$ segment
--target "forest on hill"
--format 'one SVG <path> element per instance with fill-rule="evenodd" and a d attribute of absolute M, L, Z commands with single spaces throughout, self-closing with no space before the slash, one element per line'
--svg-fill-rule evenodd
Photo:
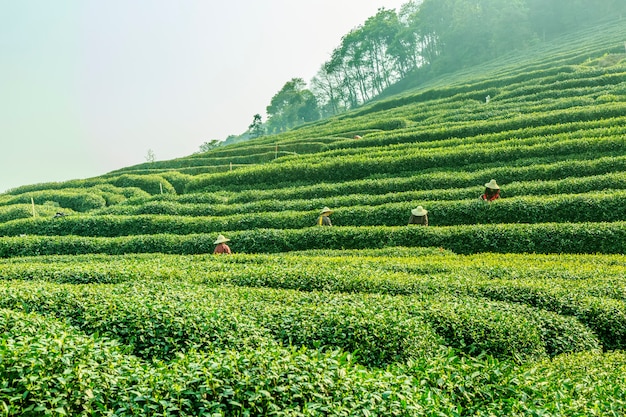
<path fill-rule="evenodd" d="M 537 44 L 608 19 L 621 19 L 626 12 L 626 3 L 616 0 L 411 0 L 398 11 L 383 9 L 342 37 L 340 44 L 333 50 L 330 59 L 323 63 L 315 77 L 308 84 L 301 78 L 290 79 L 272 98 L 266 109 L 267 120 L 263 124 L 261 113 L 256 116 L 244 137 L 252 137 L 281 132 L 299 125 L 337 114 L 356 107 L 389 93 L 390 87 L 400 84 L 391 90 L 396 93 L 410 86 L 416 86 L 431 78 L 494 59 L 505 54 L 523 50 Z M 237 141 L 235 136 L 225 143 Z"/>

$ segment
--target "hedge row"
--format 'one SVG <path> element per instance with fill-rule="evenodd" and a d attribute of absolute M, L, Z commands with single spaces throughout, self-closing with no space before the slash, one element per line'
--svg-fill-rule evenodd
<path fill-rule="evenodd" d="M 294 161 L 290 163 L 272 164 L 260 167 L 236 170 L 229 173 L 197 176 L 188 183 L 186 192 L 200 191 L 214 186 L 223 187 L 244 183 L 250 186 L 254 184 L 274 184 L 307 179 L 318 182 L 333 181 L 343 181 L 371 176 L 375 174 L 396 173 L 406 171 L 409 166 L 413 172 L 434 168 L 451 167 L 458 169 L 463 165 L 481 163 L 493 163 L 497 162 L 502 164 L 522 158 L 541 157 L 547 155 L 571 155 L 592 153 L 613 152 L 623 150 L 623 138 L 600 138 L 584 140 L 580 139 L 559 141 L 555 143 L 539 144 L 515 147 L 504 144 L 487 148 L 467 147 L 466 149 L 444 150 L 440 152 L 421 152 L 418 148 L 407 154 L 395 154 L 379 158 L 370 158 L 365 154 L 359 157 L 349 157 L 324 160 L 316 164 L 301 165 Z"/>
<path fill-rule="evenodd" d="M 100 186 L 101 190 L 107 190 L 107 187 L 113 186 L 117 189 L 131 188 L 134 195 L 136 189 L 142 190 L 146 193 L 152 195 L 164 193 L 176 193 L 174 188 L 164 177 L 155 174 L 151 175 L 141 175 L 124 174 L 120 175 L 95 177 L 90 179 L 73 180 L 62 182 L 53 182 L 29 185 L 18 187 L 10 190 L 5 194 L 16 195 L 32 193 L 37 191 L 69 189 L 81 189 Z M 108 188 L 109 192 L 112 189 Z"/>
<path fill-rule="evenodd" d="M 173 169 L 179 169 L 201 167 L 206 166 L 210 167 L 214 166 L 219 167 L 229 166 L 229 162 L 235 165 L 261 164 L 270 162 L 279 157 L 287 155 L 291 155 L 298 152 L 281 149 L 277 152 L 271 151 L 267 151 L 260 153 L 253 153 L 246 149 L 241 149 L 241 153 L 231 156 L 213 156 L 210 152 L 203 157 L 185 158 L 163 161 L 158 161 L 136 165 L 131 167 L 124 168 L 122 172 L 135 172 L 144 170 Z"/>
<path fill-rule="evenodd" d="M 109 184 L 100 184 L 86 188 L 67 188 L 51 190 L 42 190 L 16 195 L 5 195 L 0 201 L 0 206 L 6 206 L 22 204 L 30 204 L 33 202 L 38 205 L 55 205 L 78 212 L 84 212 L 112 205 L 118 204 L 130 198 L 144 198 L 149 197 L 148 193 L 136 187 L 119 188 Z"/>
<path fill-rule="evenodd" d="M 458 293 L 461 287 L 473 288 L 484 284 L 505 285 L 527 285 L 545 291 L 565 293 L 571 291 L 584 296 L 603 297 L 626 301 L 626 295 L 619 291 L 624 277 L 623 255 L 555 255 L 501 254 L 497 256 L 471 255 L 455 255 L 441 248 L 405 247 L 386 247 L 378 249 L 349 250 L 322 249 L 276 254 L 238 254 L 232 257 L 218 257 L 210 255 L 196 255 L 192 256 L 136 254 L 119 256 L 97 255 L 31 257 L 13 257 L 0 261 L 0 280 L 28 280 L 37 279 L 60 283 L 111 283 L 150 279 L 162 281 L 178 281 L 185 278 L 199 284 L 268 287 L 309 291 L 317 290 L 335 292 L 372 292 L 390 294 L 437 294 L 441 292 Z M 472 295 L 481 295 L 477 292 L 468 292 Z"/>
<path fill-rule="evenodd" d="M 108 295 L 108 299 L 122 296 L 122 305 L 131 304 L 135 298 L 150 300 L 151 309 L 163 305 L 163 296 L 156 302 L 153 290 L 175 298 L 177 307 L 202 309 L 198 302 L 189 303 L 190 296 L 181 292 L 181 282 L 194 282 L 200 285 L 291 289 L 310 292 L 320 290 L 325 293 L 298 297 L 244 290 L 245 306 L 237 306 L 238 312 L 250 309 L 246 316 L 258 316 L 264 311 L 263 328 L 274 328 L 272 334 L 284 343 L 290 341 L 309 345 L 326 340 L 325 345 L 342 342 L 346 349 L 357 339 L 345 339 L 349 331 L 338 332 L 329 323 L 340 324 L 345 317 L 351 318 L 345 324 L 358 320 L 362 336 L 379 325 L 389 325 L 389 317 L 380 314 L 377 324 L 364 321 L 362 315 L 371 310 L 382 312 L 389 308 L 399 315 L 391 320 L 407 320 L 402 313 L 408 306 L 421 321 L 441 325 L 441 320 L 464 316 L 460 311 L 470 309 L 474 318 L 497 316 L 496 311 L 484 312 L 489 304 L 484 301 L 464 301 L 460 298 L 449 300 L 446 294 L 469 295 L 542 308 L 541 323 L 532 326 L 542 329 L 542 339 L 549 354 L 573 350 L 589 339 L 588 332 L 572 321 L 567 327 L 576 330 L 569 333 L 563 327 L 568 319 L 561 317 L 550 318 L 546 311 L 576 318 L 594 331 L 607 348 L 624 348 L 626 344 L 626 318 L 622 313 L 626 299 L 613 288 L 623 280 L 623 267 L 619 266 L 620 259 L 594 256 L 582 261 L 578 257 L 563 261 L 563 257 L 529 256 L 490 256 L 460 257 L 433 250 L 390 248 L 384 251 L 325 251 L 317 255 L 283 255 L 279 256 L 239 255 L 235 257 L 174 257 L 170 256 L 107 258 L 96 256 L 20 261 L 18 257 L 3 263 L 1 278 L 7 280 L 41 280 L 72 283 L 148 281 L 165 280 L 171 284 L 147 284 L 148 291 L 139 284 L 131 284 Z M 463 348 L 489 345 L 491 353 L 495 355 L 503 341 L 494 344 L 492 336 L 475 337 L 476 326 L 464 325 L 462 329 L 455 325 L 452 330 L 438 330 L 448 345 Z M 111 305 L 102 299 L 103 289 L 95 289 L 76 295 L 53 286 L 56 292 L 77 301 L 60 300 L 60 309 L 68 309 L 69 315 L 84 314 L 85 306 L 91 303 L 82 298 L 93 298 L 98 305 Z M 4 303 L 11 303 L 17 288 L 34 303 L 34 294 L 42 295 L 41 284 L 11 284 L 12 288 L 3 295 Z M 225 299 L 234 300 L 232 291 L 194 288 L 192 294 L 206 293 L 201 298 L 220 304 Z M 373 298 L 364 293 L 422 295 L 437 301 Z M 503 304 L 497 310 L 532 318 L 537 312 Z M 412 338 L 398 332 L 398 326 L 386 328 L 386 337 L 396 341 Z M 102 313 L 90 312 L 90 317 L 120 313 L 125 309 L 119 305 Z M 261 294 L 264 303 L 278 302 L 281 308 L 274 310 L 255 304 Z M 173 315 L 155 310 L 154 324 Z M 357 296 L 329 296 L 328 292 L 361 294 Z M 427 352 L 425 343 L 411 343 Z M 183 310 L 174 315 L 180 318 L 188 316 Z M 136 337 L 146 325 L 130 333 Z M 361 347 L 362 353 L 376 348 L 373 342 L 367 350 Z M 459 335 L 469 331 L 463 344 Z M 398 350 L 385 349 L 390 356 Z M 23 307 L 29 303 L 22 300 L 17 303 Z M 370 362 L 383 359 L 369 356 Z M 50 303 L 36 301 L 48 308 Z M 185 343 L 178 341 L 176 346 L 183 347 Z M 506 349 L 514 351 L 509 342 Z M 308 317 L 317 317 L 311 323 Z M 131 293 L 130 300 L 123 297 Z M 404 354 L 412 350 L 404 348 Z"/>
<path fill-rule="evenodd" d="M 0 310 L 0 374 L 6 378 L 0 394 L 0 405 L 6 415 L 99 415 L 138 416 L 167 415 L 265 415 L 281 413 L 294 416 L 298 415 L 341 414 L 408 415 L 425 407 L 419 401 L 418 385 L 410 376 L 398 372 L 368 371 L 355 364 L 346 353 L 338 352 L 320 353 L 303 349 L 264 348 L 256 350 L 227 351 L 181 355 L 173 362 L 146 364 L 124 353 L 118 345 L 106 339 L 81 334 L 72 328 L 35 316 Z M 432 400 L 431 409 L 441 408 Z"/>
<path fill-rule="evenodd" d="M 37 275 L 42 275 L 55 282 L 88 283 L 88 280 L 72 281 L 72 275 L 80 279 L 81 274 L 94 272 L 96 278 L 108 274 L 125 279 L 136 275 L 137 279 L 179 280 L 184 276 L 201 278 L 196 283 L 248 285 L 234 282 L 223 272 L 230 271 L 234 274 L 253 271 L 256 277 L 275 271 L 276 279 L 297 284 L 297 289 L 351 292 L 379 292 L 395 294 L 392 286 L 373 290 L 367 285 L 379 276 L 389 285 L 394 281 L 419 280 L 430 277 L 437 278 L 438 284 L 444 279 L 461 283 L 504 280 L 519 282 L 542 283 L 561 290 L 571 289 L 586 295 L 626 300 L 626 295 L 619 291 L 624 275 L 623 254 L 499 254 L 490 258 L 481 254 L 459 255 L 439 247 L 412 247 L 387 246 L 373 249 L 314 249 L 276 254 L 247 254 L 239 252 L 234 257 L 216 257 L 211 254 L 193 255 L 171 255 L 131 254 L 118 256 L 91 254 L 77 256 L 17 257 L 0 259 L 1 279 L 30 279 L 27 271 L 33 268 Z M 338 286 L 336 290 L 332 282 L 345 284 L 356 273 L 367 280 L 355 282 L 353 287 Z M 301 288 L 299 283 L 306 282 L 308 274 L 312 277 L 307 285 L 321 285 Z M 301 273 L 298 279 L 293 275 L 282 276 L 283 272 L 297 274 L 299 269 Z M 17 275 L 12 278 L 8 274 L 15 267 Z M 401 274 L 394 277 L 385 278 L 389 274 Z M 210 276 L 217 280 L 207 281 Z M 57 282 L 55 276 L 63 280 Z"/>
<path fill-rule="evenodd" d="M 312 139 L 306 139 L 300 138 L 290 141 L 275 139 L 275 143 L 262 144 L 257 140 L 244 144 L 247 146 L 236 146 L 220 147 L 213 149 L 206 153 L 191 155 L 188 159 L 204 158 L 208 157 L 231 158 L 235 158 L 247 154 L 262 154 L 275 152 L 278 145 L 278 152 L 305 154 L 318 152 L 326 148 L 328 144 L 339 140 L 334 137 L 317 137 Z"/>
<path fill-rule="evenodd" d="M 29 218 L 33 218 L 33 206 L 30 204 L 11 204 L 13 205 L 0 206 L 0 223 L 8 222 L 13 220 Z M 74 214 L 72 210 L 61 209 L 57 206 L 50 204 L 44 205 L 35 205 L 35 216 L 50 217 L 54 216 L 60 210 L 67 214 Z"/>
<path fill-rule="evenodd" d="M 136 199 L 130 204 L 120 204 L 90 213 L 94 215 L 104 215 L 108 214 L 123 215 L 162 214 L 184 216 L 222 216 L 243 213 L 258 213 L 276 211 L 311 211 L 326 206 L 336 208 L 355 206 L 375 206 L 393 203 L 408 202 L 427 204 L 436 196 L 436 203 L 453 200 L 474 199 L 485 191 L 482 185 L 473 187 L 416 191 L 393 192 L 382 194 L 352 194 L 304 199 L 298 199 L 296 195 L 289 199 L 278 198 L 287 190 L 278 191 L 278 195 L 262 192 L 257 194 L 249 193 L 251 197 L 256 196 L 256 201 L 239 204 L 222 204 L 227 199 L 209 194 L 196 194 L 198 201 L 205 199 L 204 203 L 195 202 L 194 195 L 189 194 L 181 198 L 143 200 L 141 206 Z M 506 198 L 517 197 L 541 196 L 550 197 L 560 194 L 585 193 L 602 190 L 606 190 L 609 195 L 615 190 L 626 189 L 626 173 L 619 172 L 587 177 L 569 177 L 561 180 L 547 181 L 533 181 L 515 182 L 503 185 L 502 196 Z M 183 201 L 192 201 L 184 204 Z"/>
<path fill-rule="evenodd" d="M 514 137 L 526 137 L 554 135 L 592 129 L 615 128 L 617 122 L 623 119 L 623 112 L 616 111 L 612 114 L 604 114 L 600 117 L 588 117 L 580 118 L 576 117 L 578 112 L 583 112 L 583 109 L 554 109 L 552 113 L 574 113 L 554 123 L 555 114 L 550 117 L 546 115 L 543 120 L 537 120 L 537 114 L 532 114 L 520 116 L 516 113 L 505 114 L 500 118 L 495 118 L 492 109 L 481 117 L 488 120 L 482 120 L 474 113 L 478 111 L 486 111 L 485 106 L 475 109 L 473 114 L 469 115 L 463 114 L 459 122 L 441 121 L 435 126 L 427 126 L 421 125 L 401 130 L 392 135 L 380 133 L 369 134 L 359 141 L 343 141 L 328 145 L 328 150 L 352 149 L 387 146 L 397 144 L 413 144 L 417 143 L 421 146 L 435 146 L 440 142 L 444 143 L 455 138 L 462 138 L 470 141 L 477 140 L 484 140 L 485 135 L 494 136 L 494 139 L 505 136 Z M 458 105 L 452 110 L 458 111 Z M 542 113 L 546 111 L 544 103 Z M 619 107 L 616 103 L 611 107 Z"/>
<path fill-rule="evenodd" d="M 147 284 L 131 283 L 110 288 L 90 286 L 86 288 L 33 282 L 13 283 L 11 287 L 3 289 L 0 306 L 64 318 L 85 332 L 107 336 L 131 347 L 133 353 L 144 358 L 172 359 L 176 354 L 194 349 L 206 351 L 218 351 L 224 349 L 240 349 L 280 344 L 329 349 L 340 348 L 357 354 L 360 363 L 367 366 L 382 366 L 422 355 L 433 354 L 443 342 L 426 323 L 391 309 L 380 300 L 342 296 L 325 296 L 273 290 L 210 289 L 178 283 L 160 284 L 153 281 Z M 518 334 L 511 334 L 506 348 L 502 345 L 497 353 L 510 356 L 546 355 L 543 341 L 537 345 L 525 343 L 524 351 L 519 351 Z M 497 343 L 482 341 L 484 348 Z M 319 305 L 323 297 L 329 304 Z"/>
<path fill-rule="evenodd" d="M 296 250 L 319 249 L 356 249 L 379 248 L 387 246 L 428 247 L 442 247 L 461 254 L 487 252 L 514 253 L 623 253 L 626 248 L 626 222 L 608 223 L 548 223 L 527 225 L 517 224 L 504 224 L 438 227 L 411 227 L 407 226 L 393 227 L 378 226 L 368 227 L 338 227 L 328 228 L 312 227 L 300 229 L 258 229 L 228 233 L 232 241 L 230 246 L 237 252 L 260 253 L 272 253 Z M 53 236 L 0 237 L 0 257 L 66 254 L 112 254 L 145 253 L 196 254 L 212 252 L 216 234 L 173 235 L 169 234 L 139 235 L 109 238 L 102 237 Z"/>
<path fill-rule="evenodd" d="M 556 143 L 564 141 L 578 140 L 585 141 L 591 138 L 602 138 L 615 139 L 624 135 L 626 128 L 614 124 L 596 128 L 589 127 L 576 131 L 566 131 L 558 133 L 550 133 L 549 129 L 536 129 L 529 133 L 527 128 L 520 131 L 524 136 L 517 135 L 518 131 L 492 134 L 481 134 L 471 138 L 460 136 L 451 137 L 444 140 L 415 143 L 409 143 L 380 146 L 367 146 L 366 149 L 360 148 L 344 148 L 311 155 L 306 155 L 281 159 L 276 161 L 277 166 L 284 163 L 311 164 L 319 163 L 320 156 L 333 159 L 344 158 L 361 158 L 366 152 L 368 158 L 374 159 L 392 156 L 400 157 L 417 153 L 427 154 L 432 158 L 448 158 L 450 153 L 463 152 L 474 149 L 476 146 L 502 149 L 505 154 L 510 148 L 529 147 L 535 145 L 547 146 L 551 143 Z M 437 127 L 438 131 L 445 130 L 445 124 Z M 443 164 L 439 169 L 447 167 Z M 541 130 L 548 130 L 546 133 Z"/>
<path fill-rule="evenodd" d="M 506 167 L 496 164 L 485 164 L 469 165 L 461 169 L 441 171 L 408 172 L 368 179 L 353 180 L 338 183 L 333 181 L 321 182 L 313 185 L 305 184 L 284 183 L 264 189 L 243 185 L 220 188 L 220 193 L 227 193 L 229 203 L 240 203 L 270 199 L 290 200 L 297 199 L 311 199 L 352 194 L 384 194 L 392 192 L 439 190 L 450 188 L 464 188 L 480 185 L 492 178 L 496 178 L 502 184 L 523 181 L 550 180 L 563 179 L 622 172 L 626 169 L 626 156 L 622 155 L 597 153 L 594 160 L 580 159 L 570 156 L 561 160 L 557 157 L 541 158 L 531 158 L 517 161 Z M 187 202 L 205 202 L 199 196 L 216 194 L 214 193 L 195 193 L 179 196 Z"/>
<path fill-rule="evenodd" d="M 537 112 L 520 114 L 519 105 L 508 110 L 502 108 L 499 116 L 494 107 L 479 107 L 473 110 L 471 115 L 464 114 L 458 104 L 448 113 L 454 116 L 445 116 L 443 121 L 439 113 L 435 113 L 438 121 L 437 125 L 425 125 L 421 121 L 420 126 L 401 130 L 391 135 L 378 133 L 367 136 L 359 141 L 342 141 L 329 145 L 327 149 L 378 147 L 395 144 L 407 144 L 416 143 L 433 145 L 441 141 L 445 142 L 453 138 L 465 138 L 471 140 L 481 139 L 485 135 L 525 137 L 559 134 L 604 127 L 615 128 L 615 122 L 623 119 L 623 103 L 599 103 L 592 98 L 575 101 L 569 99 L 536 107 Z"/>
<path fill-rule="evenodd" d="M 414 153 L 418 147 L 421 152 L 433 152 L 435 157 L 442 153 L 464 151 L 474 146 L 489 147 L 501 146 L 505 147 L 527 146 L 567 140 L 605 137 L 610 138 L 620 137 L 626 132 L 626 128 L 620 126 L 621 119 L 610 119 L 610 121 L 602 120 L 591 123 L 576 123 L 561 125 L 535 127 L 497 133 L 481 134 L 472 137 L 454 136 L 436 141 L 430 141 L 415 143 L 415 140 L 410 140 L 406 143 L 375 145 L 376 138 L 349 141 L 343 146 L 320 154 L 304 155 L 276 160 L 276 164 L 291 162 L 297 162 L 301 164 L 314 164 L 319 162 L 320 155 L 327 158 L 352 157 L 356 158 L 366 152 L 368 157 L 373 158 Z M 442 132 L 447 129 L 446 124 L 442 123 L 437 127 L 436 132 Z M 433 132 L 433 128 L 426 131 Z M 394 137 L 400 139 L 399 135 Z"/>
<path fill-rule="evenodd" d="M 185 289 L 185 284 L 160 284 L 154 281 L 147 285 L 133 282 L 111 286 L 81 286 L 32 282 L 13 282 L 10 287 L 1 289 L 0 307 L 27 312 L 35 312 L 63 319 L 85 332 L 99 334 L 116 340 L 129 347 L 133 354 L 145 358 L 172 359 L 176 353 L 188 351 L 192 349 L 218 351 L 224 349 L 242 349 L 246 347 L 257 347 L 272 343 L 267 331 L 256 325 L 253 320 L 237 311 L 238 299 L 227 291 L 203 292 L 201 288 Z"/>
<path fill-rule="evenodd" d="M 470 298 L 464 298 L 430 300 L 360 294 L 356 296 L 253 289 L 206 288 L 176 283 L 161 284 L 152 282 L 122 284 L 112 287 L 91 286 L 85 287 L 34 282 L 15 282 L 8 288 L 0 289 L 0 307 L 61 317 L 82 330 L 116 339 L 131 348 L 133 353 L 144 358 L 172 359 L 175 354 L 193 349 L 210 350 L 255 348 L 276 343 L 314 348 L 337 349 L 354 352 L 360 363 L 369 367 L 382 367 L 436 352 L 442 343 L 473 354 L 484 352 L 492 356 L 526 361 L 565 353 L 599 348 L 598 340 L 590 331 L 574 319 L 527 307 Z"/>
<path fill-rule="evenodd" d="M 398 226 L 407 224 L 411 211 L 417 204 L 422 205 L 429 211 L 429 225 L 434 226 L 453 226 L 479 224 L 525 223 L 614 222 L 626 218 L 626 191 L 610 191 L 605 193 L 567 194 L 544 198 L 539 196 L 504 198 L 488 203 L 479 199 L 451 201 L 423 201 L 395 203 L 371 206 L 339 207 L 331 217 L 335 226 Z M 60 218 L 35 218 L 14 220 L 0 225 L 0 233 L 6 236 L 33 235 L 65 235 L 110 237 L 136 235 L 215 233 L 265 228 L 284 229 L 308 228 L 315 225 L 319 214 L 319 210 L 305 212 L 283 211 L 228 215 L 223 216 L 188 217 L 173 215 L 147 215 L 121 216 L 111 215 L 67 216 Z"/>
<path fill-rule="evenodd" d="M 295 416 L 334 415 L 471 415 L 477 416 L 549 413 L 564 415 L 621 414 L 626 411 L 626 357 L 620 353 L 603 354 L 592 352 L 564 356 L 554 360 L 522 366 L 488 357 L 468 358 L 450 349 L 433 358 L 424 358 L 384 370 L 367 370 L 354 363 L 350 356 L 340 351 L 324 353 L 303 349 L 265 348 L 254 350 L 185 354 L 169 363 L 145 363 L 125 354 L 115 342 L 95 336 L 87 336 L 66 325 L 34 315 L 0 310 L 0 374 L 6 376 L 6 383 L 0 393 L 0 405 L 6 415 L 91 415 L 146 416 L 169 415 L 262 415 L 279 414 Z"/>

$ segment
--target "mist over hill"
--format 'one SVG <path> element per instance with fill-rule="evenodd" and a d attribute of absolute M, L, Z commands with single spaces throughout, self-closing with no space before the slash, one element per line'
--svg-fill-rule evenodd
<path fill-rule="evenodd" d="M 342 113 L 372 101 L 408 90 L 448 74 L 508 55 L 520 55 L 547 41 L 608 21 L 621 20 L 626 10 L 626 3 L 610 0 L 584 0 L 573 2 L 555 0 L 545 1 L 527 0 L 513 1 L 491 0 L 425 0 L 407 2 L 398 10 L 380 9 L 377 14 L 343 36 L 339 44 L 308 85 L 302 78 L 289 79 L 273 97 L 265 109 L 267 120 L 263 122 L 262 111 L 250 118 L 252 123 L 242 135 L 230 135 L 223 144 L 230 144 L 269 134 L 280 133 L 300 125 Z"/>

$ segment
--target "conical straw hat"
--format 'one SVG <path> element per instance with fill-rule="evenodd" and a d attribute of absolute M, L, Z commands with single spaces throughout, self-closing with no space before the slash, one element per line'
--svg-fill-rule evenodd
<path fill-rule="evenodd" d="M 429 212 L 422 207 L 423 206 L 419 206 L 416 208 L 411 210 L 411 213 L 415 216 L 423 216 L 427 214 Z"/>
<path fill-rule="evenodd" d="M 214 244 L 218 244 L 223 243 L 231 240 L 227 238 L 221 234 L 219 234 L 217 239 L 214 243 Z"/>
<path fill-rule="evenodd" d="M 497 185 L 497 184 L 495 179 L 491 179 L 488 183 L 485 184 L 485 187 L 488 188 L 497 190 L 501 188 Z"/>

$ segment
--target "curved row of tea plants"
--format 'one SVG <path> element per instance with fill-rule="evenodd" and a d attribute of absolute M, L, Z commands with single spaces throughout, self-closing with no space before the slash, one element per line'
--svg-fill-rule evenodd
<path fill-rule="evenodd" d="M 528 224 L 498 224 L 428 227 L 387 226 L 339 227 L 323 229 L 316 227 L 297 229 L 259 229 L 230 232 L 231 248 L 237 252 L 256 253 L 269 253 L 313 249 L 365 249 L 389 246 L 428 247 L 441 247 L 462 254 L 486 252 L 513 253 L 624 253 L 626 249 L 626 223 L 621 221 L 608 223 L 550 223 Z M 115 237 L 47 236 L 34 236 L 0 237 L 0 257 L 66 254 L 86 254 L 90 253 L 111 254 L 146 253 L 195 254 L 209 253 L 213 251 L 216 234 L 190 234 L 184 235 L 155 234 Z"/>
<path fill-rule="evenodd" d="M 140 215 L 145 214 L 187 216 L 221 216 L 245 213 L 249 214 L 276 211 L 306 211 L 317 210 L 322 207 L 329 206 L 336 210 L 341 207 L 386 205 L 391 203 L 410 202 L 415 205 L 420 204 L 431 209 L 431 203 L 441 204 L 445 201 L 475 199 L 485 190 L 483 186 L 461 188 L 439 189 L 433 201 L 433 191 L 403 191 L 384 194 L 353 194 L 305 199 L 292 198 L 288 200 L 281 199 L 277 196 L 269 193 L 256 193 L 256 200 L 239 204 L 233 203 L 227 204 L 223 202 L 215 204 L 193 202 L 192 194 L 182 198 L 157 198 L 134 201 L 130 204 L 120 204 L 102 209 L 90 214 L 95 215 L 113 214 L 118 215 Z M 544 196 L 548 198 L 561 194 L 577 194 L 603 191 L 605 196 L 614 194 L 615 190 L 623 190 L 626 186 L 626 173 L 618 172 L 586 177 L 569 177 L 563 180 L 514 182 L 503 185 L 506 189 L 502 191 L 502 196 L 508 198 L 519 196 Z M 15 218 L 29 217 L 24 215 Z"/>
<path fill-rule="evenodd" d="M 344 227 L 375 226 L 395 226 L 406 225 L 412 208 L 419 204 L 428 208 L 430 226 L 458 226 L 467 225 L 521 223 L 526 224 L 565 223 L 616 222 L 626 218 L 626 191 L 609 191 L 575 194 L 563 194 L 555 196 L 535 196 L 503 198 L 487 204 L 476 197 L 470 200 L 433 201 L 425 200 L 369 206 L 337 207 L 332 217 L 334 225 Z M 72 235 L 79 236 L 110 237 L 136 235 L 179 234 L 188 235 L 200 230 L 206 233 L 217 233 L 265 229 L 305 229 L 315 225 L 320 209 L 306 211 L 282 211 L 196 217 L 173 215 L 75 215 L 60 218 L 50 217 L 20 219 L 0 224 L 0 233 L 6 236 L 37 235 L 57 236 Z"/>
<path fill-rule="evenodd" d="M 420 415 L 424 414 L 481 416 L 536 412 L 581 413 L 621 413 L 626 410 L 625 391 L 626 359 L 622 353 L 584 353 L 565 356 L 556 360 L 520 365 L 487 357 L 467 358 L 451 350 L 383 370 L 367 370 L 354 363 L 349 354 L 338 351 L 322 354 L 312 350 L 269 347 L 252 350 L 181 354 L 170 363 L 153 362 L 145 363 L 128 354 L 116 343 L 102 337 L 86 335 L 66 325 L 31 314 L 17 313 L 2 309 L 0 313 L 0 374 L 7 378 L 0 395 L 0 406 L 6 416 L 43 414 L 140 416 L 169 414 L 190 415 L 235 415 L 247 412 L 262 415 L 273 413 L 307 416 L 325 414 Z"/>

